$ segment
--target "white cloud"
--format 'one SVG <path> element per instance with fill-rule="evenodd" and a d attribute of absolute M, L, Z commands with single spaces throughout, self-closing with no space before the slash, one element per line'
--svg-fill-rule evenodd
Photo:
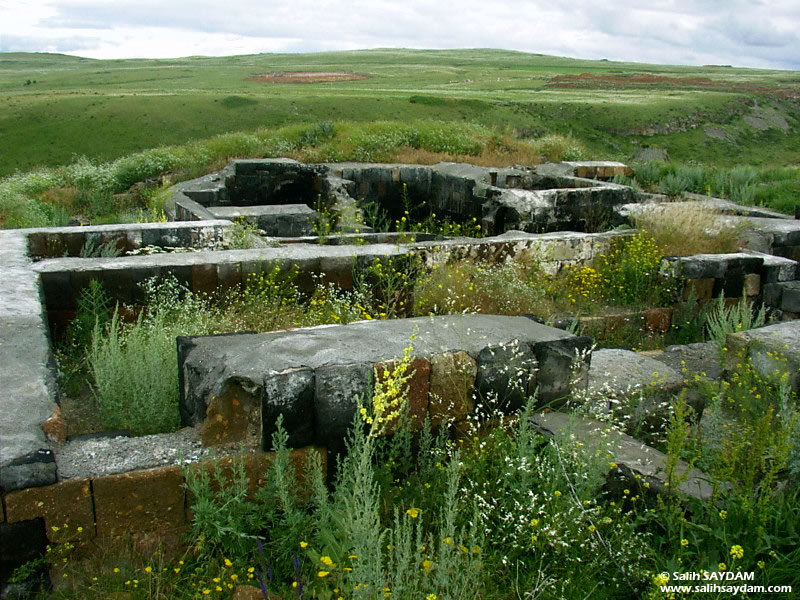
<path fill-rule="evenodd" d="M 0 0 L 0 51 L 28 50 L 56 51 L 98 58 L 165 57 L 271 52 L 291 52 L 386 47 L 445 48 L 490 47 L 558 55 L 658 63 L 719 64 L 799 69 L 800 65 L 800 5 L 794 0 L 759 1 L 755 0 L 656 0 L 643 6 L 638 0 L 621 0 L 608 4 L 579 0 L 567 4 L 537 0 L 462 0 L 452 3 L 435 3 L 422 0 L 335 0 L 251 1 L 121 0 L 31 0 L 25 4 Z"/>

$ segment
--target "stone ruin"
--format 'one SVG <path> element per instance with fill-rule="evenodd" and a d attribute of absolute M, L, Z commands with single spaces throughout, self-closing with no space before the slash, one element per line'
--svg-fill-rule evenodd
<path fill-rule="evenodd" d="M 249 275 L 274 268 L 297 268 L 300 287 L 310 291 L 314 281 L 333 282 L 345 289 L 353 285 L 352 265 L 414 253 L 428 263 L 466 258 L 500 262 L 519 255 L 532 254 L 552 273 L 570 264 L 586 264 L 627 231 L 610 229 L 659 200 L 602 179 L 626 172 L 624 164 L 572 163 L 525 168 L 494 169 L 447 163 L 434 166 L 359 164 L 309 164 L 272 159 L 234 161 L 220 172 L 176 185 L 169 206 L 172 222 L 161 223 L 0 231 L 0 257 L 6 284 L 0 292 L 0 369 L 4 394 L 0 416 L 0 485 L 3 495 L 0 529 L 4 549 L 3 568 L 29 560 L 47 541 L 59 541 L 50 527 L 70 523 L 83 528 L 83 538 L 182 530 L 190 519 L 176 452 L 153 455 L 140 449 L 138 439 L 66 440 L 52 368 L 50 342 L 76 314 L 78 296 L 91 280 L 99 280 L 115 301 L 135 305 L 143 301 L 140 282 L 167 273 L 195 292 L 239 286 Z M 261 334 L 243 334 L 179 339 L 176 366 L 180 374 L 181 418 L 191 430 L 161 436 L 159 444 L 176 447 L 189 436 L 188 453 L 201 457 L 205 447 L 240 448 L 254 482 L 269 459 L 269 441 L 277 415 L 283 415 L 298 462 L 312 446 L 338 451 L 356 408 L 355 397 L 370 394 L 374 369 L 399 357 L 411 334 L 416 331 L 414 375 L 408 391 L 414 423 L 467 418 L 474 395 L 496 395 L 509 413 L 520 407 L 525 396 L 537 389 L 542 403 L 565 398 L 576 385 L 586 394 L 607 394 L 612 381 L 626 382 L 618 394 L 651 386 L 652 372 L 661 374 L 652 394 L 668 398 L 686 385 L 681 360 L 712 377 L 724 375 L 708 359 L 708 345 L 677 347 L 648 355 L 613 349 L 588 352 L 592 341 L 520 316 L 464 315 L 327 326 Z M 701 302 L 722 293 L 765 303 L 780 322 L 765 328 L 735 334 L 728 340 L 767 371 L 774 350 L 787 355 L 793 389 L 800 392 L 800 222 L 777 214 L 716 201 L 728 220 L 748 222 L 749 247 L 738 253 L 666 259 L 673 272 Z M 479 239 L 373 232 L 364 224 L 363 211 L 367 202 L 381 207 L 392 220 L 400 217 L 403 197 L 455 222 L 479 222 L 487 237 Z M 663 473 L 663 455 L 622 433 L 614 443 L 619 465 L 657 484 Z M 599 424 L 552 411 L 534 417 L 542 433 L 573 429 L 591 439 Z M 264 232 L 264 247 L 247 250 L 220 250 L 230 237 L 234 219 L 242 218 Z M 110 245 L 125 253 L 152 246 L 195 251 L 105 258 L 80 258 L 86 245 Z M 126 459 L 104 469 L 70 467 L 70 455 L 110 451 L 116 444 Z M 342 218 L 322 245 L 313 233 L 319 207 L 335 208 Z M 692 471 L 682 491 L 702 497 L 710 493 L 701 473 Z M 661 309 L 647 317 L 668 328 L 672 312 Z M 523 374 L 523 387 L 512 386 L 506 374 L 510 365 Z"/>

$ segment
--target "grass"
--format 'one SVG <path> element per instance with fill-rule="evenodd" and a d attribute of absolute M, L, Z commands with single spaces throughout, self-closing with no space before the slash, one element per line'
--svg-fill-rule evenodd
<path fill-rule="evenodd" d="M 659 66 L 605 61 L 588 61 L 493 50 L 372 50 L 350 52 L 156 60 L 92 60 L 54 55 L 4 54 L 0 70 L 0 122 L 6 149 L 0 175 L 34 168 L 67 164 L 77 154 L 102 163 L 157 146 L 181 144 L 226 133 L 339 120 L 369 123 L 390 117 L 404 123 L 428 120 L 475 123 L 502 133 L 508 129 L 529 137 L 571 133 L 589 146 L 590 155 L 626 159 L 641 145 L 664 147 L 675 161 L 701 160 L 718 165 L 732 161 L 779 166 L 798 162 L 798 152 L 791 142 L 798 110 L 782 98 L 781 91 L 796 89 L 798 78 L 785 72 L 747 69 Z M 600 80 L 586 87 L 558 87 L 556 77 L 582 73 L 623 78 L 644 73 L 675 78 L 709 77 L 722 85 L 702 90 L 688 81 L 641 86 L 623 80 L 610 87 Z M 345 70 L 368 75 L 367 80 L 312 84 L 280 84 L 251 81 L 253 74 L 284 70 Z M 749 127 L 743 118 L 768 108 L 783 116 L 791 129 L 785 132 L 776 125 L 763 132 Z M 728 139 L 711 138 L 702 129 L 709 124 L 726 129 Z M 743 97 L 757 101 L 755 108 L 741 102 Z"/>

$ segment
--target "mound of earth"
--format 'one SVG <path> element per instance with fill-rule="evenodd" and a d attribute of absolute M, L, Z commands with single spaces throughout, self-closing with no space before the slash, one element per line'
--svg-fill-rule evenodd
<path fill-rule="evenodd" d="M 248 78 L 249 81 L 253 81 L 273 83 L 308 83 L 331 82 L 361 80 L 368 79 L 368 76 L 351 72 L 341 71 L 277 71 L 273 72 L 264 73 Z"/>

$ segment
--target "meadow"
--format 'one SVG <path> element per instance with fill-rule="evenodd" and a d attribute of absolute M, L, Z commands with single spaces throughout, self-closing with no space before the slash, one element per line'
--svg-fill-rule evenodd
<path fill-rule="evenodd" d="M 430 120 L 474 124 L 521 139 L 539 138 L 550 134 L 571 135 L 581 140 L 593 158 L 628 160 L 638 147 L 663 147 L 676 162 L 695 161 L 712 165 L 786 166 L 800 162 L 800 150 L 797 145 L 799 73 L 735 68 L 722 66 L 688 67 L 580 60 L 497 50 L 380 50 L 288 55 L 268 54 L 215 58 L 194 57 L 163 60 L 94 60 L 60 55 L 7 53 L 0 56 L 0 133 L 3 145 L 0 176 L 44 166 L 49 167 L 70 163 L 79 155 L 100 163 L 153 147 L 184 143 L 226 133 L 330 121 L 396 121 L 404 123 Z M 254 80 L 260 75 L 288 71 L 349 72 L 367 77 L 359 80 L 312 83 L 280 83 Z"/>

